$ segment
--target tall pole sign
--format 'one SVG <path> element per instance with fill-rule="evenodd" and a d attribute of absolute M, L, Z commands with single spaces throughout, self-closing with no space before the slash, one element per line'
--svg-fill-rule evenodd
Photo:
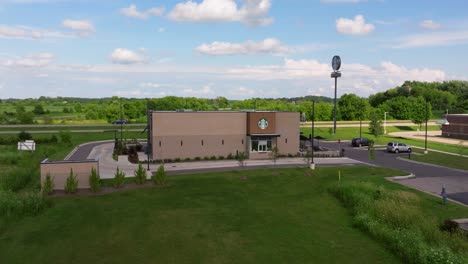
<path fill-rule="evenodd" d="M 334 102 L 334 114 L 333 118 L 334 122 L 333 134 L 336 134 L 336 122 L 337 96 L 337 78 L 341 77 L 341 73 L 339 70 L 341 66 L 341 58 L 337 55 L 335 55 L 332 60 L 332 65 L 333 71 L 331 74 L 331 78 L 334 78 L 335 80 Z"/>

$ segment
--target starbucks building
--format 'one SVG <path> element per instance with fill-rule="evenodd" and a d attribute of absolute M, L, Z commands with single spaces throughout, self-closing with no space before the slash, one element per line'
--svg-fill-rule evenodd
<path fill-rule="evenodd" d="M 216 158 L 234 156 L 239 152 L 247 153 L 249 159 L 269 159 L 272 147 L 277 147 L 280 155 L 296 155 L 299 150 L 299 128 L 300 117 L 298 112 L 249 111 L 150 111 L 149 125 L 150 133 L 149 141 L 150 159 L 154 160 L 173 159 L 195 159 L 215 156 Z"/>

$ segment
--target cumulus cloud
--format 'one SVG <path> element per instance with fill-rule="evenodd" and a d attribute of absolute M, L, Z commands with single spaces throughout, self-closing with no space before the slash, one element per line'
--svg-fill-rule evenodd
<path fill-rule="evenodd" d="M 136 5 L 132 4 L 128 7 L 120 9 L 120 13 L 125 16 L 130 17 L 141 19 L 146 19 L 151 15 L 157 16 L 161 16 L 164 14 L 165 8 L 161 7 L 157 8 L 154 7 L 142 12 L 138 11 Z"/>
<path fill-rule="evenodd" d="M 187 88 L 183 90 L 183 94 L 185 95 L 189 95 L 202 97 L 206 97 L 214 94 L 214 92 L 210 85 L 207 85 L 199 89 Z"/>
<path fill-rule="evenodd" d="M 439 46 L 444 46 L 463 45 L 468 43 L 468 31 L 453 31 L 451 32 L 433 32 L 408 36 L 400 39 L 397 44 L 390 46 L 392 48 L 402 49 L 403 48 L 432 47 Z"/>
<path fill-rule="evenodd" d="M 374 31 L 375 27 L 373 24 L 366 24 L 365 21 L 364 17 L 361 15 L 357 15 L 354 19 L 340 18 L 336 20 L 336 29 L 339 33 L 353 35 L 366 35 Z"/>
<path fill-rule="evenodd" d="M 62 22 L 62 26 L 76 31 L 79 32 L 79 35 L 84 36 L 95 32 L 95 29 L 93 25 L 90 21 L 86 20 L 73 20 L 67 19 Z"/>
<path fill-rule="evenodd" d="M 129 64 L 142 63 L 146 61 L 147 61 L 147 59 L 134 51 L 122 48 L 117 48 L 112 52 L 111 57 L 112 62 L 118 64 Z"/>
<path fill-rule="evenodd" d="M 433 22 L 435 21 L 429 20 L 425 20 L 421 22 L 420 25 L 423 28 L 432 30 L 436 30 L 440 28 L 441 28 L 441 24 L 437 23 Z"/>
<path fill-rule="evenodd" d="M 161 86 L 161 84 L 152 82 L 142 82 L 138 85 L 141 87 L 157 88 L 160 88 Z"/>
<path fill-rule="evenodd" d="M 255 95 L 255 90 L 247 88 L 247 87 L 242 86 L 237 88 L 236 88 L 229 91 L 229 95 L 230 94 L 234 96 L 251 96 Z"/>
<path fill-rule="evenodd" d="M 240 22 L 252 26 L 263 26 L 271 24 L 274 18 L 266 17 L 271 7 L 271 0 L 244 0 L 244 5 L 238 7 L 236 1 L 232 0 L 204 0 L 199 3 L 190 0 L 186 2 L 177 4 L 168 15 L 168 18 L 176 21 L 193 22 Z"/>
<path fill-rule="evenodd" d="M 73 37 L 72 35 L 61 32 L 53 31 L 24 26 L 16 26 L 0 25 L 0 38 L 9 39 L 19 39 L 34 40 L 38 40 L 46 38 L 60 38 Z"/>
<path fill-rule="evenodd" d="M 40 54 L 35 54 L 22 57 L 16 59 L 12 59 L 6 60 L 3 64 L 6 66 L 10 66 L 26 68 L 35 68 L 47 66 L 51 64 L 55 56 L 53 54 L 49 53 L 38 53 Z"/>
<path fill-rule="evenodd" d="M 211 44 L 203 44 L 196 48 L 196 51 L 202 54 L 211 55 L 230 55 L 239 54 L 243 55 L 258 54 L 287 54 L 290 50 L 289 48 L 281 44 L 279 40 L 272 38 L 268 38 L 259 42 L 255 42 L 250 40 L 243 43 L 217 42 L 219 41 L 212 42 Z"/>

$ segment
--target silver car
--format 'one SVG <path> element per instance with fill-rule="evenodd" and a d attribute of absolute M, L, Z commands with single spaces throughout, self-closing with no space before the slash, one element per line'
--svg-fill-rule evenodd
<path fill-rule="evenodd" d="M 391 142 L 387 144 L 387 151 L 396 153 L 403 152 L 411 152 L 412 150 L 411 146 L 407 145 L 403 143 L 397 142 Z"/>

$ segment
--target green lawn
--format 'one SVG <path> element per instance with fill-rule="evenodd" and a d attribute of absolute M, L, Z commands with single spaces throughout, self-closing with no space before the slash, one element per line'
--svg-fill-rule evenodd
<path fill-rule="evenodd" d="M 400 263 L 399 259 L 387 250 L 384 245 L 353 227 L 350 212 L 328 191 L 328 187 L 337 181 L 337 168 L 318 168 L 311 177 L 305 174 L 309 170 L 297 169 L 258 170 L 171 176 L 169 180 L 170 187 L 135 190 L 95 197 L 55 198 L 52 207 L 39 216 L 5 221 L 0 231 L 0 255 L 3 263 L 212 263 Z M 369 167 L 341 167 L 342 181 L 369 181 L 394 189 L 408 189 L 382 179 L 382 176 L 401 175 L 405 173 L 388 169 Z M 468 215 L 468 208 L 453 204 L 442 207 L 436 198 L 419 193 L 426 215 L 439 221 L 451 217 L 460 217 Z"/>
<path fill-rule="evenodd" d="M 413 151 L 422 155 L 411 155 L 412 160 L 439 165 L 453 168 L 457 169 L 468 170 L 468 158 L 466 157 L 451 155 L 430 151 L 426 154 L 422 154 L 424 150 L 416 149 Z M 406 159 L 409 157 L 406 155 L 401 156 Z"/>

